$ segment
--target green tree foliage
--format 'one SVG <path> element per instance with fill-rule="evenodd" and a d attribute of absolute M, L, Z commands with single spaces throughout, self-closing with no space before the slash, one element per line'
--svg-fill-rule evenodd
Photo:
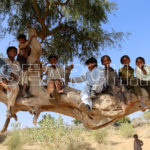
<path fill-rule="evenodd" d="M 76 125 L 78 125 L 82 123 L 81 121 L 75 119 L 71 121 Z"/>
<path fill-rule="evenodd" d="M 47 56 L 51 52 L 56 52 L 59 56 L 63 56 L 63 62 L 70 60 L 72 60 L 74 56 L 79 58 L 83 60 L 93 55 L 97 56 L 101 50 L 107 47 L 115 46 L 122 38 L 124 34 L 121 32 L 115 32 L 113 29 L 109 32 L 104 29 L 104 24 L 107 24 L 109 20 L 108 17 L 116 7 L 115 3 L 110 2 L 107 0 L 20 0 L 8 0 L 4 1 L 0 0 L 0 20 L 9 22 L 7 27 L 6 31 L 15 35 L 22 33 L 26 33 L 28 27 L 33 27 L 37 30 L 39 38 L 44 48 L 43 55 Z"/>
<path fill-rule="evenodd" d="M 122 124 L 131 123 L 130 118 L 128 117 L 123 117 L 125 118 L 121 118 L 121 119 L 116 122 L 121 125 Z"/>

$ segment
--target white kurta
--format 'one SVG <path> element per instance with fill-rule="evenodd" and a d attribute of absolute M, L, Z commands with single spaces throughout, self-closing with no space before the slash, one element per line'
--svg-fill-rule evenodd
<path fill-rule="evenodd" d="M 103 89 L 104 86 L 106 82 L 106 79 L 104 69 L 100 67 L 95 67 L 93 70 L 86 72 L 86 74 L 79 77 L 73 78 L 69 80 L 73 83 L 79 83 L 85 81 L 86 81 L 86 85 L 82 91 L 81 94 L 81 99 L 83 103 L 88 104 L 91 108 L 92 110 L 92 100 L 88 97 L 90 97 L 91 91 L 92 90 L 96 91 L 96 93 L 100 93 Z"/>
<path fill-rule="evenodd" d="M 144 67 L 145 71 L 146 69 L 147 74 L 145 75 L 139 67 L 136 67 L 135 70 L 137 78 L 144 81 L 150 81 L 150 66 L 146 65 Z"/>
<path fill-rule="evenodd" d="M 10 88 L 11 89 L 7 91 L 7 96 L 9 101 L 8 102 L 8 109 L 10 109 L 10 107 L 14 107 L 15 105 L 16 98 L 18 94 L 19 90 L 20 75 L 21 71 L 20 65 L 18 61 L 14 60 L 13 62 L 8 58 L 9 59 L 5 59 L 5 61 L 11 68 L 11 70 L 9 70 L 17 76 L 17 80 L 12 80 L 8 81 L 8 85 Z"/>

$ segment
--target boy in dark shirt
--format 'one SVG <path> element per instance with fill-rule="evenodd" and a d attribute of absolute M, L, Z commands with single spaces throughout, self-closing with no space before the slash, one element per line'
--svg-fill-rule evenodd
<path fill-rule="evenodd" d="M 27 61 L 28 57 L 30 54 L 31 50 L 30 46 L 29 46 L 34 36 L 31 37 L 30 40 L 27 41 L 26 38 L 26 36 L 22 34 L 20 34 L 17 38 L 19 42 L 18 51 L 18 55 L 17 60 L 20 64 L 22 70 L 22 74 L 20 75 L 22 76 L 21 81 L 21 85 L 23 86 L 22 93 L 21 95 L 25 97 L 26 98 L 33 96 L 29 93 L 29 88 L 28 84 L 29 86 L 28 79 L 28 65 Z"/>

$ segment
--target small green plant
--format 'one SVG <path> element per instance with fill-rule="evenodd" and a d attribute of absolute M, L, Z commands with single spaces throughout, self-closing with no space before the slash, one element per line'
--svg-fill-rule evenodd
<path fill-rule="evenodd" d="M 78 120 L 75 119 L 71 121 L 76 125 L 80 125 L 82 122 Z"/>
<path fill-rule="evenodd" d="M 131 122 L 129 117 L 125 117 L 123 118 L 122 118 L 116 122 L 120 125 L 126 123 L 131 123 Z"/>
<path fill-rule="evenodd" d="M 127 138 L 129 138 L 133 136 L 134 132 L 133 126 L 131 124 L 125 123 L 126 124 L 122 124 L 119 129 L 120 134 L 124 137 Z"/>

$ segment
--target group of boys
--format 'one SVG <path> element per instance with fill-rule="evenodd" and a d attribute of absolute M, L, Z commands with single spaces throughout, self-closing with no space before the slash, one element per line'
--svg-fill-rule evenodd
<path fill-rule="evenodd" d="M 96 98 L 97 94 L 101 93 L 107 87 L 116 86 L 120 86 L 120 82 L 124 86 L 132 91 L 136 94 L 141 105 L 143 112 L 147 108 L 144 103 L 142 99 L 142 95 L 140 85 L 136 83 L 140 80 L 140 82 L 145 83 L 150 80 L 150 67 L 145 64 L 145 59 L 139 56 L 136 60 L 136 72 L 137 78 L 134 77 L 134 69 L 130 65 L 130 60 L 129 56 L 125 55 L 121 58 L 121 62 L 124 66 L 119 69 L 119 76 L 116 72 L 111 66 L 111 59 L 107 54 L 101 58 L 102 65 L 104 65 L 104 68 L 98 66 L 97 60 L 93 57 L 89 58 L 85 63 L 88 67 L 88 71 L 83 75 L 79 77 L 69 79 L 69 82 L 76 83 L 86 81 L 86 85 L 81 93 L 81 99 L 80 108 L 85 111 L 88 112 L 92 110 L 92 99 Z M 27 97 L 31 97 L 33 95 L 26 89 L 29 89 L 28 68 L 28 64 L 27 59 L 30 54 L 31 50 L 29 46 L 32 40 L 36 36 L 32 36 L 27 42 L 25 35 L 19 35 L 17 39 L 19 40 L 18 52 L 16 47 L 9 47 L 7 50 L 8 59 L 2 60 L 0 58 L 1 70 L 0 78 L 1 76 L 0 85 L 7 90 L 8 102 L 8 106 L 7 115 L 9 118 L 12 114 L 16 99 L 19 92 L 19 83 L 22 87 L 21 96 Z M 62 78 L 65 78 L 65 70 L 57 64 L 58 62 L 58 56 L 52 53 L 48 58 L 50 66 L 48 66 L 44 69 L 45 73 L 44 75 L 47 75 L 47 90 L 51 100 L 54 98 L 54 91 L 57 91 L 61 95 L 64 90 L 64 83 Z M 129 109 L 132 104 L 132 101 L 128 100 L 126 101 L 122 101 L 121 103 L 124 113 Z M 70 72 L 74 68 L 73 64 L 66 69 Z M 17 55 L 17 61 L 14 59 Z M 21 76 L 21 82 L 19 81 Z M 6 63 L 8 65 L 3 65 Z"/>
<path fill-rule="evenodd" d="M 30 50 L 29 44 L 30 46 L 31 41 L 34 36 L 28 41 L 26 40 L 26 36 L 22 34 L 17 37 L 17 38 L 19 42 L 18 50 L 16 47 L 12 46 L 8 47 L 7 51 L 6 51 L 8 58 L 6 59 L 0 59 L 0 65 L 1 63 L 0 70 L 0 86 L 7 90 L 8 105 L 7 112 L 7 116 L 8 118 L 15 114 L 13 109 L 15 105 L 16 99 L 19 93 L 19 85 L 21 85 L 23 87 L 21 93 L 22 96 L 26 97 L 30 97 L 32 95 L 28 92 L 29 93 L 25 93 L 27 89 L 28 83 L 28 66 L 27 59 L 30 54 L 31 48 Z M 15 60 L 15 58 L 17 55 L 17 60 Z"/>

